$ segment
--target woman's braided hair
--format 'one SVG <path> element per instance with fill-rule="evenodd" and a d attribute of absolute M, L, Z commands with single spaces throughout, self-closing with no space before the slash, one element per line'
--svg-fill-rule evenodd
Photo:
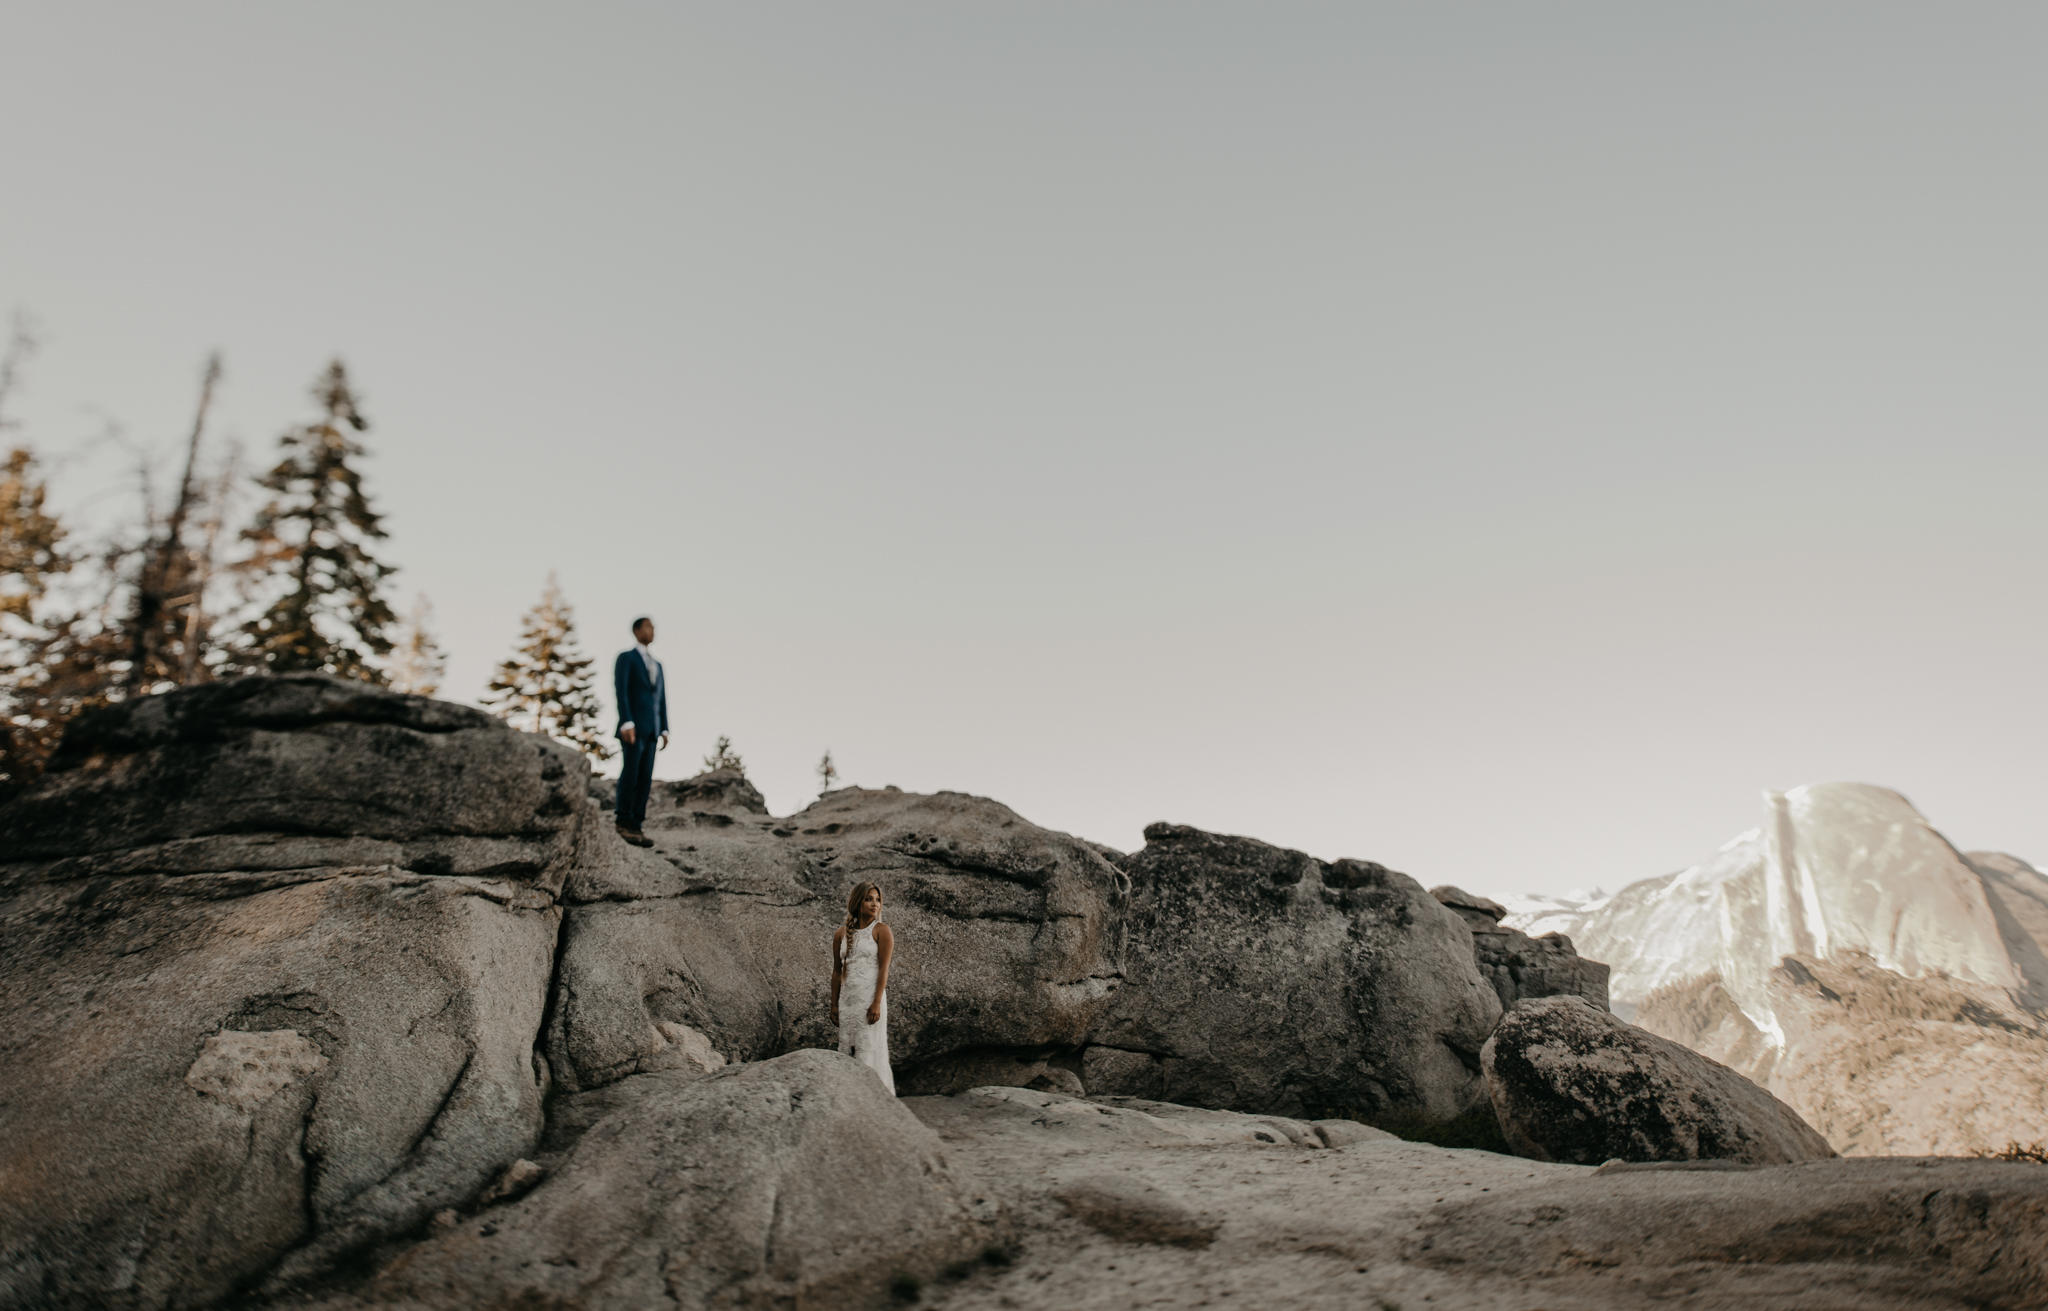
<path fill-rule="evenodd" d="M 870 891 L 880 893 L 879 885 L 871 881 L 864 881 L 855 886 L 849 896 L 846 919 L 844 923 L 845 937 L 845 949 L 850 957 L 852 945 L 852 936 L 859 926 L 859 920 L 861 907 Z"/>

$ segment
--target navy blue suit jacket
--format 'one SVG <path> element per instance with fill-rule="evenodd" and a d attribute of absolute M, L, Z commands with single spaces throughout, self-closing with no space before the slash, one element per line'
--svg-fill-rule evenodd
<path fill-rule="evenodd" d="M 643 742 L 651 742 L 656 734 L 669 732 L 664 667 L 657 660 L 655 677 L 649 677 L 645 662 L 636 647 L 620 653 L 615 662 L 615 697 L 619 712 L 621 729 L 629 722 L 635 725 L 637 739 Z"/>

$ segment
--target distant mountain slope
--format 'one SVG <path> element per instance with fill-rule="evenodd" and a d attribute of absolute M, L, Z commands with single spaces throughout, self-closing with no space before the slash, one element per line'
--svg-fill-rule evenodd
<path fill-rule="evenodd" d="M 2021 1004 L 2037 1012 L 2048 1012 L 2048 877 L 2018 858 L 2003 853 L 1971 852 L 1965 858 L 1981 876 L 2008 955 L 2022 979 L 2019 998 Z"/>
<path fill-rule="evenodd" d="M 1639 881 L 1608 897 L 1527 898 L 1505 922 L 1531 934 L 1564 931 L 1584 956 L 1611 965 L 1614 1011 L 1745 1072 L 1792 1104 L 1845 1154 L 1952 1153 L 2048 1137 L 2048 879 L 2025 862 L 2001 853 L 1960 853 L 1898 793 L 1865 784 L 1832 782 L 1764 795 L 1764 823 L 1684 872 Z"/>

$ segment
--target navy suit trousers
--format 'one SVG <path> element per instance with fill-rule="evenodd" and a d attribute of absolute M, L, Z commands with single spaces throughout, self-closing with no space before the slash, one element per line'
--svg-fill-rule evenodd
<path fill-rule="evenodd" d="M 617 825 L 637 833 L 644 823 L 660 734 L 636 732 L 636 740 L 632 742 L 620 741 L 623 752 L 622 772 L 618 783 L 615 811 Z"/>

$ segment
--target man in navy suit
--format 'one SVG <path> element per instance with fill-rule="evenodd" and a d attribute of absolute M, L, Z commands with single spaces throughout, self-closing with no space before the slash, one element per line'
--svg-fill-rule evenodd
<path fill-rule="evenodd" d="M 623 766 L 617 789 L 615 819 L 620 835 L 635 846 L 650 847 L 654 844 L 642 832 L 652 780 L 656 751 L 668 745 L 669 731 L 664 670 L 649 649 L 656 633 L 652 620 L 644 617 L 634 620 L 635 648 L 621 652 L 615 662 L 615 694 L 620 720 L 617 734 L 623 745 Z"/>

